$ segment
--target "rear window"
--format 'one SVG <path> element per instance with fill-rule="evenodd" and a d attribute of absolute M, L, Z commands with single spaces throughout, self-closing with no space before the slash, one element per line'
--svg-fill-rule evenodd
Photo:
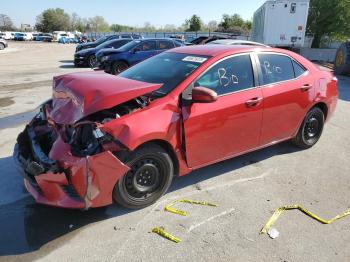
<path fill-rule="evenodd" d="M 263 78 L 262 81 L 264 85 L 284 81 L 290 80 L 294 78 L 294 70 L 292 60 L 287 56 L 276 54 L 260 54 L 258 55 Z"/>
<path fill-rule="evenodd" d="M 160 50 L 164 50 L 174 48 L 174 45 L 172 41 L 170 41 L 160 40 L 159 43 L 159 48 Z"/>
<path fill-rule="evenodd" d="M 293 65 L 295 76 L 296 78 L 304 74 L 307 70 L 302 66 L 300 64 L 293 60 Z"/>

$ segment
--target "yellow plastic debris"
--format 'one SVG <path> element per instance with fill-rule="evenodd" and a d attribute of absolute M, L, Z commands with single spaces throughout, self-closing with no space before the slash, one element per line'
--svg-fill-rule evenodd
<path fill-rule="evenodd" d="M 157 227 L 152 229 L 152 232 L 157 234 L 167 239 L 176 243 L 180 243 L 181 241 L 182 240 L 174 236 L 169 233 L 165 232 L 163 227 Z"/>
<path fill-rule="evenodd" d="M 187 216 L 188 213 L 184 211 L 177 209 L 173 208 L 173 206 L 177 203 L 186 203 L 198 205 L 203 205 L 208 206 L 217 207 L 217 205 L 209 203 L 210 202 L 199 201 L 195 201 L 184 199 L 180 200 L 177 200 L 172 202 L 165 207 L 165 211 L 172 212 L 170 213 L 178 214 L 183 216 Z"/>
<path fill-rule="evenodd" d="M 286 205 L 276 209 L 274 213 L 262 229 L 260 233 L 261 234 L 266 234 L 271 227 L 277 220 L 282 213 L 286 210 L 290 210 L 297 209 L 321 223 L 326 224 L 330 224 L 337 220 L 338 220 L 347 216 L 350 215 L 350 209 L 347 210 L 343 213 L 329 220 L 323 219 L 299 205 Z"/>

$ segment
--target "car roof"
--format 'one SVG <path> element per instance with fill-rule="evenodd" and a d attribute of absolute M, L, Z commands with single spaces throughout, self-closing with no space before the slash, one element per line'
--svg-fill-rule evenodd
<path fill-rule="evenodd" d="M 172 52 L 188 54 L 200 55 L 211 56 L 215 56 L 227 53 L 232 53 L 232 54 L 252 51 L 259 50 L 271 50 L 269 51 L 275 50 L 272 48 L 260 46 L 244 45 L 194 45 L 192 46 L 188 46 L 180 47 L 173 49 L 167 52 Z"/>
<path fill-rule="evenodd" d="M 218 39 L 220 40 L 215 40 L 211 42 L 207 43 L 208 44 L 218 44 L 235 45 L 248 45 L 263 46 L 267 47 L 269 46 L 256 42 L 244 40 L 230 39 Z"/>

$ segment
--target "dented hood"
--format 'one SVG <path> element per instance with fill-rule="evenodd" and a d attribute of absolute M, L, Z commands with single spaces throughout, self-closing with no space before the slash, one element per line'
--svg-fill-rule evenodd
<path fill-rule="evenodd" d="M 90 72 L 75 73 L 54 77 L 53 84 L 53 99 L 52 108 L 49 113 L 51 118 L 58 124 L 73 124 L 84 117 L 101 110 L 110 108 L 142 95 L 149 93 L 160 88 L 163 84 L 156 84 L 141 82 L 107 74 L 101 71 L 95 72 L 95 71 Z"/>

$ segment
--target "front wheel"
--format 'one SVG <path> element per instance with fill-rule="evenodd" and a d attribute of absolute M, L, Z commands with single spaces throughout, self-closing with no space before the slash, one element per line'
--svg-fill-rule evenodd
<path fill-rule="evenodd" d="M 130 169 L 117 183 L 114 188 L 113 195 L 114 200 L 119 204 L 127 208 L 136 209 L 143 208 L 152 204 L 158 200 L 168 189 L 172 181 L 174 170 L 173 163 L 168 153 L 161 147 L 155 144 L 150 144 L 135 151 L 132 155 L 128 164 Z"/>
<path fill-rule="evenodd" d="M 0 50 L 1 50 L 5 49 L 5 45 L 2 43 L 0 43 Z"/>
<path fill-rule="evenodd" d="M 128 68 L 128 64 L 124 63 L 126 62 L 121 61 L 117 61 L 114 63 L 113 64 L 111 68 L 111 74 L 116 75 L 117 75 L 122 72 Z"/>
<path fill-rule="evenodd" d="M 316 144 L 321 136 L 323 130 L 324 124 L 324 114 L 323 112 L 320 108 L 316 107 L 310 110 L 307 114 L 296 136 L 292 141 L 295 145 L 303 149 L 305 149 L 310 148 Z"/>
<path fill-rule="evenodd" d="M 97 61 L 96 56 L 94 55 L 90 55 L 88 58 L 88 63 L 90 67 L 90 68 L 94 68 Z"/>

